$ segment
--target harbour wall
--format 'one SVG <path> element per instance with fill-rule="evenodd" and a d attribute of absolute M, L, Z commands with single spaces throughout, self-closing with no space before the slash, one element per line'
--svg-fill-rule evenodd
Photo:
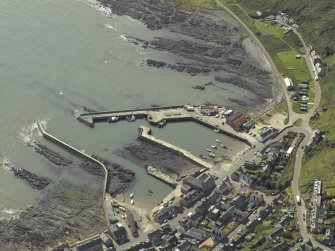
<path fill-rule="evenodd" d="M 151 129 L 146 127 L 140 126 L 138 130 L 139 130 L 139 134 L 138 137 L 139 139 L 164 148 L 169 151 L 178 155 L 188 160 L 194 164 L 200 167 L 205 168 L 207 169 L 212 167 L 212 164 L 206 162 L 190 153 L 185 150 L 171 144 L 162 140 L 156 138 L 150 135 L 151 131 Z"/>
<path fill-rule="evenodd" d="M 98 160 L 73 147 L 45 131 L 45 130 L 38 120 L 37 124 L 39 131 L 40 131 L 43 137 L 57 145 L 66 150 L 85 160 L 91 161 L 99 166 L 104 170 L 105 174 L 104 180 L 103 199 L 102 201 L 105 215 L 106 223 L 107 221 L 107 227 L 109 224 L 109 220 L 107 212 L 105 207 L 104 204 L 106 197 L 106 192 L 108 180 L 108 170 L 104 164 Z"/>

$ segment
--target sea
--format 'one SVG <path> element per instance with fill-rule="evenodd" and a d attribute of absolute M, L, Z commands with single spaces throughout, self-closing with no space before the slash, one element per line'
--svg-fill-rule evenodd
<path fill-rule="evenodd" d="M 143 119 L 135 122 L 100 123 L 93 129 L 77 121 L 75 116 L 82 112 L 83 107 L 98 110 L 112 110 L 159 105 L 199 104 L 208 101 L 224 105 L 228 98 L 242 95 L 241 90 L 230 87 L 221 89 L 211 86 L 204 91 L 194 90 L 193 86 L 203 84 L 213 80 L 213 76 L 192 76 L 166 69 L 151 68 L 143 63 L 148 57 L 156 59 L 174 57 L 165 53 L 145 49 L 128 41 L 128 35 L 144 39 L 150 39 L 170 32 L 165 30 L 151 31 L 140 22 L 129 17 L 113 15 L 111 10 L 100 5 L 94 0 L 28 0 L 0 0 L 0 102 L 0 219 L 18 216 L 22 210 L 38 201 L 46 193 L 33 189 L 23 181 L 15 177 L 11 171 L 12 166 L 22 167 L 38 175 L 48 177 L 53 185 L 62 180 L 95 187 L 102 185 L 97 179 L 79 168 L 67 168 L 56 166 L 35 152 L 31 144 L 38 141 L 63 154 L 62 150 L 45 141 L 37 131 L 36 120 L 42 121 L 48 132 L 89 154 L 93 153 L 132 170 L 136 173 L 136 183 L 122 195 L 128 198 L 130 193 L 134 193 L 136 205 L 148 209 L 158 204 L 171 188 L 152 177 L 147 175 L 143 166 L 136 165 L 118 156 L 113 152 L 136 141 L 138 125 L 148 125 Z M 186 149 L 198 154 L 208 147 L 217 137 L 213 131 L 191 123 L 167 124 L 165 129 L 155 129 L 153 133 L 172 143 L 180 145 Z M 221 139 L 232 150 L 240 151 L 244 146 L 235 140 L 223 135 Z M 148 189 L 155 191 L 152 196 L 148 196 Z"/>

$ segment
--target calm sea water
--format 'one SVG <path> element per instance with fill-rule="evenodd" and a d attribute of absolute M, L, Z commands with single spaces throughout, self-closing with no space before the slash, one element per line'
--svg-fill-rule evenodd
<path fill-rule="evenodd" d="M 78 107 L 84 106 L 99 110 L 110 109 L 125 109 L 155 104 L 166 105 L 192 103 L 201 103 L 205 101 L 212 101 L 224 104 L 226 97 L 241 96 L 241 92 L 230 87 L 223 91 L 212 86 L 202 93 L 190 87 L 211 81 L 212 77 L 199 76 L 193 77 L 168 70 L 162 70 L 140 65 L 148 57 L 159 59 L 162 55 L 153 51 L 148 51 L 128 42 L 125 36 L 127 34 L 147 39 L 157 36 L 168 31 L 150 31 L 139 22 L 127 17 L 112 16 L 110 10 L 100 7 L 93 1 L 59 0 L 55 1 L 45 0 L 0 0 L 0 87 L 0 114 L 0 191 L 0 217 L 9 217 L 17 214 L 28 205 L 33 203 L 43 194 L 32 189 L 22 181 L 14 177 L 8 169 L 12 165 L 25 168 L 34 173 L 48 177 L 55 183 L 60 180 L 65 179 L 77 184 L 92 184 L 99 187 L 98 180 L 78 168 L 70 169 L 62 169 L 51 164 L 26 144 L 32 140 L 36 140 L 53 147 L 42 139 L 37 133 L 35 122 L 39 119 L 45 122 L 48 131 L 69 143 L 89 153 L 94 153 L 109 159 L 135 171 L 138 182 L 126 193 L 135 192 L 135 203 L 148 208 L 160 201 L 170 188 L 146 174 L 144 169 L 116 156 L 113 151 L 134 141 L 137 135 L 137 127 L 145 122 L 140 120 L 133 123 L 122 122 L 114 124 L 98 124 L 94 130 L 76 121 L 74 115 L 79 112 Z M 171 143 L 181 143 L 178 136 L 187 131 L 193 132 L 191 138 L 198 138 L 198 142 L 205 142 L 213 132 L 194 127 L 190 130 L 183 125 L 169 125 L 166 129 L 156 133 L 167 140 L 171 139 Z M 183 146 L 196 153 L 209 146 L 191 143 L 187 144 L 186 140 Z M 155 192 L 151 198 L 147 196 L 148 183 Z"/>

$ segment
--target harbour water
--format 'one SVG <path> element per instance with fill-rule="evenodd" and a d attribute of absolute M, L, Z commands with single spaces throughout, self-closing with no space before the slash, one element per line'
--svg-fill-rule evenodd
<path fill-rule="evenodd" d="M 137 135 L 137 126 L 145 121 L 137 121 L 133 123 L 119 122 L 112 125 L 106 123 L 98 124 L 94 130 L 77 121 L 74 116 L 83 106 L 99 110 L 110 110 L 134 108 L 139 106 L 183 104 L 210 101 L 224 104 L 226 99 L 240 94 L 242 90 L 234 90 L 231 86 L 224 90 L 213 87 L 201 92 L 190 87 L 208 82 L 213 78 L 204 76 L 192 76 L 168 70 L 156 69 L 141 64 L 148 56 L 156 58 L 162 57 L 157 52 L 145 50 L 127 41 L 126 34 L 148 39 L 166 31 L 150 31 L 139 22 L 127 17 L 111 16 L 110 11 L 100 7 L 92 0 L 31 0 L 27 1 L 15 0 L 1 0 L 0 5 L 1 14 L 0 25 L 0 84 L 1 88 L 0 97 L 1 102 L 0 133 L 0 205 L 0 217 L 9 217 L 17 214 L 28 205 L 33 203 L 43 194 L 32 189 L 21 180 L 15 178 L 9 170 L 10 165 L 22 167 L 34 173 L 48 177 L 54 182 L 63 179 L 76 183 L 90 184 L 97 179 L 79 170 L 62 170 L 51 164 L 26 144 L 33 140 L 47 144 L 37 132 L 35 123 L 37 119 L 43 120 L 49 132 L 69 143 L 89 153 L 94 153 L 126 167 L 136 172 L 137 183 L 131 188 L 135 195 L 135 201 L 141 206 L 150 207 L 158 203 L 170 188 L 146 174 L 144 168 L 135 165 L 113 154 L 114 150 L 132 142 Z M 169 139 L 169 135 L 176 138 L 183 133 L 184 128 L 169 129 L 171 125 L 161 135 Z M 151 198 L 147 194 L 148 189 L 154 190 L 154 194 Z M 194 131 L 194 137 L 198 137 L 201 133 Z"/>

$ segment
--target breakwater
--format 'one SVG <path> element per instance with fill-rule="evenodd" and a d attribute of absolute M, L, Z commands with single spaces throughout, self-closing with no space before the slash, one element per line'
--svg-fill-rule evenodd
<path fill-rule="evenodd" d="M 176 188 L 177 185 L 169 175 L 163 173 L 156 168 L 152 166 L 148 166 L 146 169 L 148 174 L 156 178 L 166 184 L 172 187 L 172 188 Z"/>
<path fill-rule="evenodd" d="M 192 153 L 172 144 L 157 138 L 151 135 L 151 129 L 147 127 L 141 126 L 140 126 L 138 130 L 139 132 L 138 138 L 147 142 L 155 144 L 166 149 L 183 157 L 187 159 L 193 163 L 201 167 L 208 169 L 208 168 L 212 168 L 213 165 L 207 162 L 192 154 Z"/>
<path fill-rule="evenodd" d="M 39 131 L 40 131 L 43 137 L 57 145 L 66 150 L 77 156 L 82 159 L 90 161 L 97 165 L 103 169 L 105 173 L 104 179 L 103 196 L 102 194 L 103 201 L 102 199 L 103 204 L 102 205 L 104 209 L 105 217 L 107 225 L 109 225 L 109 221 L 107 212 L 105 207 L 104 204 L 106 197 L 106 190 L 108 182 L 108 170 L 106 166 L 101 162 L 98 160 L 68 144 L 54 136 L 45 131 L 45 130 L 40 122 L 38 121 L 37 123 Z"/>
<path fill-rule="evenodd" d="M 149 123 L 160 126 L 164 126 L 168 122 L 177 122 L 190 121 L 195 122 L 212 129 L 217 129 L 219 132 L 243 142 L 252 147 L 252 143 L 247 138 L 240 135 L 241 133 L 236 132 L 232 128 L 225 124 L 217 124 L 217 120 L 215 121 L 216 118 L 210 117 L 203 115 L 196 107 L 195 111 L 187 111 L 184 106 L 178 106 L 156 107 L 147 108 L 143 108 L 132 110 L 115 111 L 107 112 L 97 112 L 80 114 L 77 119 L 87 125 L 93 128 L 95 122 L 107 121 L 113 117 L 117 117 L 119 119 L 125 119 L 126 117 L 133 116 L 136 118 L 145 118 Z"/>

